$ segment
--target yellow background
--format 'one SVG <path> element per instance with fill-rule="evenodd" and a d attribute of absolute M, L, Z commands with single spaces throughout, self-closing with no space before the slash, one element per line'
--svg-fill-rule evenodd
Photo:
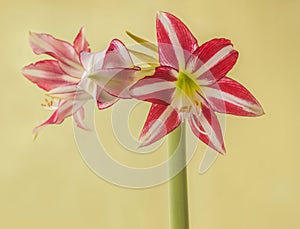
<path fill-rule="evenodd" d="M 181 0 L 165 1 L 161 0 L 145 1 L 130 0 L 108 1 L 92 0 L 76 1 L 40 0 L 16 1 L 0 0 L 0 24 L 1 28 L 0 45 L 1 116 L 0 199 L 0 228 L 13 229 L 25 228 L 35 229 L 66 228 L 143 229 L 168 228 L 167 184 L 144 190 L 134 190 L 117 187 L 100 179 L 88 169 L 79 155 L 73 136 L 71 119 L 58 127 L 46 128 L 36 142 L 32 141 L 31 131 L 33 127 L 50 114 L 39 106 L 44 97 L 44 93 L 24 78 L 20 72 L 21 67 L 42 58 L 33 54 L 28 43 L 28 31 L 45 32 L 71 42 L 82 24 L 86 26 L 87 37 L 94 51 L 102 51 L 111 39 L 118 37 L 127 44 L 133 44 L 123 31 L 129 30 L 151 40 L 155 40 L 155 13 L 159 10 L 172 12 L 186 23 L 201 43 L 215 37 L 226 37 L 231 39 L 240 53 L 239 61 L 229 75 L 241 82 L 258 98 L 267 114 L 259 118 L 228 117 L 226 136 L 227 156 L 219 158 L 212 168 L 204 175 L 198 175 L 198 167 L 205 148 L 200 142 L 196 155 L 188 166 L 190 193 L 191 228 L 220 229 L 228 228 L 263 229 L 300 228 L 299 215 L 300 196 L 299 101 L 300 66 L 299 62 L 300 40 L 300 1 L 296 0 L 259 0 L 223 1 Z M 97 112 L 97 121 L 109 120 L 110 111 Z"/>

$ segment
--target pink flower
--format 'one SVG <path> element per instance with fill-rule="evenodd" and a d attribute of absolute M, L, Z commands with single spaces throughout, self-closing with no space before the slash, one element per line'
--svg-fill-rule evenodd
<path fill-rule="evenodd" d="M 90 53 L 89 45 L 84 36 L 84 28 L 82 28 L 74 40 L 73 45 L 69 43 L 55 38 L 48 34 L 30 33 L 30 44 L 35 54 L 46 54 L 54 58 L 54 60 L 43 60 L 25 67 L 21 70 L 24 76 L 39 87 L 46 91 L 51 98 L 50 102 L 46 99 L 44 106 L 55 111 L 49 118 L 34 129 L 34 135 L 36 135 L 40 129 L 50 124 L 60 124 L 68 117 L 72 115 L 77 125 L 83 129 L 87 129 L 84 123 L 84 110 L 83 106 L 88 100 L 93 99 L 95 100 L 99 109 L 104 109 L 114 104 L 118 99 L 118 93 L 123 93 L 122 96 L 126 98 L 124 91 L 134 82 L 134 72 L 138 69 L 133 66 L 133 63 L 126 48 L 122 42 L 116 39 L 112 41 L 109 46 L 105 51 L 98 53 Z M 97 81 L 102 81 L 101 86 L 89 77 L 97 75 L 98 70 L 98 77 Z M 126 83 L 120 83 L 120 78 L 126 79 Z M 109 91 L 115 92 L 114 96 L 107 91 L 109 85 Z"/>
<path fill-rule="evenodd" d="M 157 30 L 158 49 L 160 66 L 156 68 L 156 70 L 153 76 L 148 76 L 138 81 L 130 90 L 133 97 L 141 100 L 148 101 L 153 103 L 140 136 L 140 146 L 146 146 L 160 139 L 172 131 L 182 122 L 187 119 L 194 134 L 206 144 L 220 153 L 225 155 L 225 149 L 221 129 L 217 118 L 215 112 L 231 114 L 241 116 L 258 116 L 263 114 L 263 110 L 260 104 L 248 90 L 237 82 L 226 76 L 235 63 L 238 57 L 238 52 L 233 49 L 232 43 L 228 40 L 223 38 L 211 40 L 198 47 L 197 41 L 183 22 L 174 16 L 168 13 L 160 12 L 157 16 L 156 26 Z"/>

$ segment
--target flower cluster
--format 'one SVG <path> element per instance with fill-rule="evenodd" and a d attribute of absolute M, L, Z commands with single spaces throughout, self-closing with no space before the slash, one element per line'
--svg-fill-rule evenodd
<path fill-rule="evenodd" d="M 215 112 L 244 116 L 258 116 L 263 114 L 263 110 L 260 104 L 248 90 L 240 84 L 227 76 L 229 72 L 237 60 L 238 54 L 230 40 L 222 38 L 213 39 L 199 46 L 196 39 L 184 23 L 170 13 L 159 12 L 156 19 L 157 45 L 143 39 L 128 32 L 129 36 L 143 46 L 157 53 L 158 59 L 142 52 L 130 50 L 118 39 L 113 39 L 103 52 L 92 53 L 85 37 L 83 27 L 79 32 L 72 44 L 55 38 L 47 34 L 30 33 L 30 44 L 35 54 L 47 54 L 53 58 L 48 60 L 43 60 L 25 67 L 22 70 L 24 76 L 39 87 L 46 91 L 49 98 L 45 100 L 44 106 L 54 111 L 50 117 L 34 129 L 35 136 L 40 129 L 50 124 L 60 124 L 68 117 L 72 116 L 79 127 L 83 129 L 88 129 L 84 122 L 84 105 L 88 100 L 93 99 L 100 110 L 111 106 L 120 99 L 129 99 L 134 98 L 152 103 L 149 113 L 140 136 L 140 146 L 144 146 L 154 143 L 178 127 L 181 122 L 187 121 L 196 137 L 221 154 L 225 154 L 225 150 L 222 132 Z M 132 62 L 131 54 L 136 56 L 146 64 L 146 66 L 137 66 Z"/>

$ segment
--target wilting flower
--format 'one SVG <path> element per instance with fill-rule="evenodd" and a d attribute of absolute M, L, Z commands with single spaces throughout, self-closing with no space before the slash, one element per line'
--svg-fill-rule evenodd
<path fill-rule="evenodd" d="M 156 68 L 154 75 L 145 77 L 137 82 L 131 89 L 131 95 L 135 98 L 153 103 L 142 131 L 140 138 L 140 146 L 148 145 L 160 139 L 176 128 L 185 119 L 187 119 L 194 134 L 205 143 L 220 153 L 225 154 L 225 149 L 221 129 L 217 118 L 215 112 L 231 114 L 242 116 L 258 116 L 263 114 L 263 110 L 259 103 L 247 89 L 237 82 L 226 76 L 235 63 L 238 57 L 238 52 L 234 50 L 231 42 L 226 39 L 213 39 L 198 47 L 197 41 L 186 26 L 176 17 L 168 13 L 159 12 L 157 16 L 156 24 L 158 45 L 158 50 L 160 66 Z"/>
<path fill-rule="evenodd" d="M 128 86 L 132 85 L 134 78 L 134 72 L 138 69 L 133 67 L 133 63 L 126 48 L 122 42 L 116 39 L 112 41 L 107 49 L 99 53 L 90 53 L 89 45 L 84 36 L 84 29 L 82 28 L 74 40 L 73 45 L 65 41 L 59 40 L 48 34 L 30 33 L 30 44 L 35 54 L 46 54 L 54 58 L 54 60 L 43 60 L 25 67 L 22 70 L 23 75 L 39 87 L 45 90 L 50 97 L 43 106 L 55 111 L 49 118 L 34 129 L 35 136 L 41 128 L 51 124 L 60 124 L 68 117 L 73 115 L 75 121 L 78 126 L 83 129 L 87 129 L 84 123 L 84 110 L 83 106 L 88 100 L 93 99 L 95 100 L 99 109 L 104 109 L 115 103 L 118 99 L 118 97 L 111 95 L 106 88 L 110 87 L 110 91 L 114 92 L 116 96 L 120 91 L 125 98 L 124 92 Z M 91 78 L 98 74 L 97 82 L 102 80 L 102 85 L 97 84 Z M 124 82 L 119 81 L 123 76 Z M 114 89 L 118 87 L 117 91 Z"/>

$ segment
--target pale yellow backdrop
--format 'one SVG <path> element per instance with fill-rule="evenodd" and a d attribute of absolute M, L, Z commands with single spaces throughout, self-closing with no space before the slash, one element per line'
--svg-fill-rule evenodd
<path fill-rule="evenodd" d="M 181 18 L 190 28 L 197 37 L 200 43 L 215 37 L 226 37 L 231 39 L 240 53 L 240 59 L 229 75 L 241 82 L 251 90 L 263 105 L 266 115 L 259 118 L 251 118 L 228 117 L 226 136 L 227 156 L 219 158 L 213 167 L 205 175 L 199 175 L 198 167 L 205 148 L 201 142 L 194 158 L 188 167 L 190 192 L 191 229 L 222 229 L 263 229 L 300 228 L 299 216 L 300 194 L 300 158 L 299 135 L 300 63 L 299 59 L 300 45 L 300 1 L 294 0 L 281 1 L 277 0 L 229 0 L 225 1 L 181 0 L 166 1 L 162 0 L 145 1 L 139 0 L 113 1 L 94 0 L 74 1 L 42 0 L 14 1 L 0 0 L 0 26 L 1 30 L 0 43 L 1 118 L 0 191 L 0 228 L 11 229 L 52 229 L 79 228 L 94 229 L 98 228 L 111 229 L 139 229 L 168 228 L 167 184 L 144 190 L 134 190 L 117 187 L 102 180 L 89 170 L 79 155 L 73 136 L 71 120 L 67 120 L 62 126 L 46 128 L 36 142 L 32 141 L 31 130 L 37 124 L 50 114 L 39 106 L 45 96 L 43 92 L 23 78 L 20 72 L 21 67 L 40 58 L 33 55 L 28 43 L 28 31 L 43 32 L 50 33 L 59 38 L 71 41 L 81 26 L 86 26 L 87 37 L 94 51 L 99 51 L 105 47 L 111 39 L 118 37 L 128 44 L 132 44 L 123 31 L 128 30 L 153 40 L 155 39 L 155 15 L 158 10 L 169 11 Z M 105 120 L 109 121 L 110 110 L 97 113 L 100 135 L 107 131 L 106 140 L 114 142 L 109 125 Z M 133 155 L 115 155 L 124 161 Z M 140 156 L 138 160 L 142 163 L 144 158 Z M 156 161 L 165 157 L 157 156 Z M 141 115 L 147 112 L 140 109 Z M 161 150 L 158 155 L 166 153 Z"/>

